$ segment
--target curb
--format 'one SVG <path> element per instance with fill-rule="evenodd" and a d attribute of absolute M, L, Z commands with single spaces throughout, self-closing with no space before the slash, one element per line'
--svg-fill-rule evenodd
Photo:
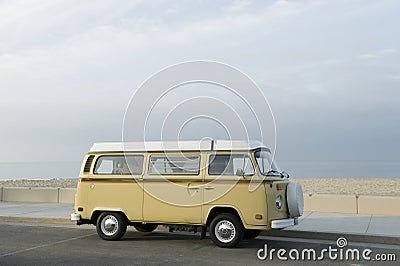
<path fill-rule="evenodd" d="M 31 223 L 50 224 L 58 224 L 73 225 L 77 225 L 68 219 L 58 218 L 42 218 L 22 217 L 2 216 L 0 216 L 0 222 L 4 222 L 21 223 Z"/>
<path fill-rule="evenodd" d="M 376 235 L 358 234 L 345 233 L 335 232 L 320 232 L 306 231 L 284 230 L 270 230 L 268 231 L 262 231 L 260 235 L 268 237 L 268 236 L 281 237 L 293 238 L 314 239 L 331 240 L 336 241 L 339 237 L 344 237 L 350 242 L 362 242 L 379 244 L 383 244 L 400 245 L 400 238 L 398 237 L 380 236 Z"/>

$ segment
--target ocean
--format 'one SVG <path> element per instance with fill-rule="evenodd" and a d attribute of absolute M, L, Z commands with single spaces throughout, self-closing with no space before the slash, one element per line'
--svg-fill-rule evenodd
<path fill-rule="evenodd" d="M 400 161 L 384 161 L 386 160 L 378 161 L 367 160 L 331 161 L 302 161 L 278 161 L 280 169 L 289 173 L 291 177 L 300 178 L 400 178 Z"/>
<path fill-rule="evenodd" d="M 77 161 L 75 162 L 22 162 L 4 163 L 0 163 L 0 179 L 4 180 L 17 179 L 41 179 L 64 178 L 78 178 L 82 161 Z"/>
<path fill-rule="evenodd" d="M 322 178 L 326 177 L 331 178 L 400 178 L 400 161 L 311 161 L 277 161 L 280 169 L 289 173 L 291 177 L 298 178 Z M 78 178 L 82 161 L 76 161 L 74 162 L 28 162 L 0 163 L 0 179 L 4 180 L 11 179 L 41 179 L 64 178 Z"/>

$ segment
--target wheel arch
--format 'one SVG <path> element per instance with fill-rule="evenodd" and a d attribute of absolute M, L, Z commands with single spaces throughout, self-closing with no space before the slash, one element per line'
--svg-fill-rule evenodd
<path fill-rule="evenodd" d="M 130 222 L 125 213 L 122 209 L 118 209 L 102 208 L 97 208 L 95 209 L 94 209 L 91 216 L 91 220 L 92 224 L 96 225 L 97 220 L 101 213 L 105 212 L 118 213 L 122 214 L 125 218 L 128 224 L 130 223 Z"/>
<path fill-rule="evenodd" d="M 213 206 L 209 211 L 207 215 L 206 224 L 208 226 L 210 225 L 212 220 L 218 215 L 222 213 L 230 213 L 235 215 L 239 218 L 243 225 L 244 227 L 245 223 L 241 214 L 235 207 L 231 206 Z"/>

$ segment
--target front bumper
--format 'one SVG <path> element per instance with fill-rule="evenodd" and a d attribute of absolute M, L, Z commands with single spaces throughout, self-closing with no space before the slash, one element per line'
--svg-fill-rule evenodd
<path fill-rule="evenodd" d="M 298 218 L 288 218 L 290 219 L 285 219 L 275 220 L 271 221 L 271 228 L 276 229 L 280 229 L 285 228 L 291 226 L 297 225 L 298 223 Z"/>
<path fill-rule="evenodd" d="M 70 216 L 71 221 L 80 221 L 81 219 L 81 215 L 80 214 L 72 213 Z"/>

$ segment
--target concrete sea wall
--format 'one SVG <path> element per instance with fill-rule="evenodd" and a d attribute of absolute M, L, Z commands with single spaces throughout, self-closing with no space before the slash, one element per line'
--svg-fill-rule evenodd
<path fill-rule="evenodd" d="M 337 213 L 360 214 L 384 215 L 395 216 L 400 216 L 400 197 L 378 196 L 351 195 L 313 194 L 305 194 L 304 197 L 305 211 L 310 212 L 326 212 Z"/>
<path fill-rule="evenodd" d="M 74 203 L 74 197 L 77 189 L 69 188 L 38 188 L 16 187 L 2 187 L 0 190 L 0 195 L 1 201 L 12 202 L 36 202 L 59 203 Z"/>

